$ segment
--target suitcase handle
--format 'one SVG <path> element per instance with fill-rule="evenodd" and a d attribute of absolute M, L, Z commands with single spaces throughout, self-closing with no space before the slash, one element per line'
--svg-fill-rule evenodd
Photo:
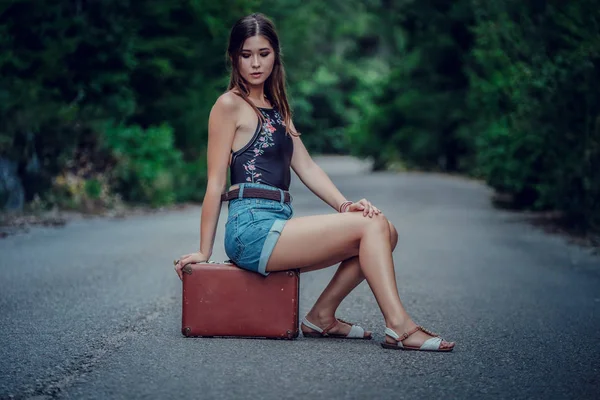
<path fill-rule="evenodd" d="M 222 262 L 208 260 L 201 263 L 210 264 L 232 264 L 234 263 L 230 260 L 226 260 Z M 183 273 L 190 275 L 192 274 L 192 269 L 190 265 L 191 264 L 197 264 L 195 263 L 188 263 L 182 270 Z M 179 259 L 175 259 L 173 261 L 174 267 L 179 261 Z"/>
<path fill-rule="evenodd" d="M 226 260 L 221 262 L 217 261 L 214 261 L 208 260 L 201 263 L 216 264 L 233 264 L 232 260 Z M 174 266 L 179 262 L 179 259 L 176 259 L 172 261 Z M 193 262 L 192 264 L 194 264 Z"/>

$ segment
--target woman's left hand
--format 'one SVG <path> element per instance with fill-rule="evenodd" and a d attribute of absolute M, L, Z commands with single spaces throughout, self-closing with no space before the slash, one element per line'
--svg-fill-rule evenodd
<path fill-rule="evenodd" d="M 200 251 L 196 253 L 192 253 L 181 256 L 179 260 L 174 260 L 174 267 L 175 271 L 181 280 L 183 279 L 182 269 L 188 264 L 193 263 L 201 263 L 207 261 L 208 257 L 204 256 Z"/>
<path fill-rule="evenodd" d="M 383 213 L 376 207 L 366 199 L 361 199 L 360 201 L 351 204 L 348 208 L 347 212 L 357 212 L 362 211 L 364 216 L 368 216 L 371 218 L 375 215 Z"/>

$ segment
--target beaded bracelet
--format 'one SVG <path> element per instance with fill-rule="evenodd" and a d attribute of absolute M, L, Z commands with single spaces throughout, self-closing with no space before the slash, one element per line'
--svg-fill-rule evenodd
<path fill-rule="evenodd" d="M 344 201 L 340 206 L 338 211 L 341 213 L 342 213 L 346 212 L 348 207 L 354 202 L 351 201 Z"/>

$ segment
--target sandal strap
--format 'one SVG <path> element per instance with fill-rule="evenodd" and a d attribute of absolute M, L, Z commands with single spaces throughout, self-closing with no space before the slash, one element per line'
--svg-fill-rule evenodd
<path fill-rule="evenodd" d="M 349 325 L 352 326 L 356 325 L 355 324 L 351 322 L 346 321 L 340 318 L 337 318 L 338 321 Z"/>
<path fill-rule="evenodd" d="M 328 326 L 323 329 L 312 323 L 305 317 L 302 321 L 303 324 L 316 331 L 324 336 L 328 336 L 329 331 L 335 327 L 339 322 L 347 324 L 351 326 L 351 332 L 346 336 L 351 337 L 359 337 L 364 336 L 364 329 L 355 325 L 354 323 L 349 322 L 342 319 L 338 318 Z"/>
<path fill-rule="evenodd" d="M 431 331 L 427 329 L 422 326 L 418 326 L 419 330 L 420 330 L 425 333 L 431 336 L 436 337 L 440 337 L 440 335 L 432 332 Z"/>
<path fill-rule="evenodd" d="M 443 340 L 439 337 L 434 337 L 427 340 L 421 345 L 420 349 L 423 350 L 436 350 L 440 349 L 441 344 Z"/>
<path fill-rule="evenodd" d="M 337 319 L 333 322 L 322 331 L 322 335 L 327 336 L 329 331 L 330 330 L 334 327 L 340 322 Z"/>
<path fill-rule="evenodd" d="M 409 331 L 405 332 L 401 335 L 398 335 L 395 331 L 390 328 L 386 327 L 385 332 L 385 334 L 395 339 L 399 343 L 405 340 L 413 334 L 419 331 L 421 331 L 427 334 L 436 338 L 440 336 L 428 330 L 421 326 L 416 326 L 416 327 L 412 329 Z"/>
<path fill-rule="evenodd" d="M 407 339 L 408 337 L 422 329 L 418 326 L 407 332 L 405 332 L 399 337 L 398 341 L 403 341 Z"/>
<path fill-rule="evenodd" d="M 337 319 L 332 323 L 330 325 L 323 329 L 312 323 L 305 317 L 302 322 L 303 324 L 316 331 L 322 335 L 327 337 L 329 330 L 330 330 L 338 324 L 338 320 Z"/>
<path fill-rule="evenodd" d="M 386 327 L 385 329 L 385 333 L 386 335 L 391 337 L 397 341 L 399 341 L 400 336 L 393 330 L 390 328 Z"/>
<path fill-rule="evenodd" d="M 365 333 L 364 328 L 361 327 L 356 325 L 351 325 L 351 329 L 349 333 L 345 337 L 352 338 L 363 338 L 365 337 Z"/>
<path fill-rule="evenodd" d="M 307 320 L 306 317 L 305 317 L 302 322 L 305 325 L 321 334 L 323 333 L 323 329 L 322 329 L 316 325 Z"/>

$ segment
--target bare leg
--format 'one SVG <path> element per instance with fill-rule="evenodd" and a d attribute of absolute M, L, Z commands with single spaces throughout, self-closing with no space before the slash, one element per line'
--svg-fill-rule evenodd
<path fill-rule="evenodd" d="M 335 314 L 337 309 L 341 303 L 353 289 L 357 287 L 365 278 L 362 272 L 358 256 L 355 256 L 343 261 L 339 266 L 335 274 L 310 311 L 307 315 L 307 319 L 318 326 L 323 328 L 330 325 L 336 319 Z M 350 325 L 340 323 L 329 331 L 333 333 L 347 334 L 350 330 Z M 398 233 L 393 225 L 389 222 L 390 228 L 390 246 L 395 249 L 398 239 Z M 330 265 L 317 265 L 302 271 L 306 272 L 313 270 L 321 269 Z M 314 330 L 303 325 L 303 331 L 311 332 Z"/>
<path fill-rule="evenodd" d="M 390 227 L 387 219 L 382 214 L 367 219 L 359 213 L 345 213 L 296 218 L 288 221 L 267 264 L 266 271 L 273 271 L 331 265 L 357 255 L 361 270 L 374 294 L 386 322 L 386 326 L 401 334 L 412 329 L 416 326 L 405 310 L 400 300 L 396 285 L 390 238 Z M 431 336 L 418 331 L 404 342 L 408 345 L 420 345 Z M 453 346 L 453 343 L 442 342 L 442 347 Z"/>

